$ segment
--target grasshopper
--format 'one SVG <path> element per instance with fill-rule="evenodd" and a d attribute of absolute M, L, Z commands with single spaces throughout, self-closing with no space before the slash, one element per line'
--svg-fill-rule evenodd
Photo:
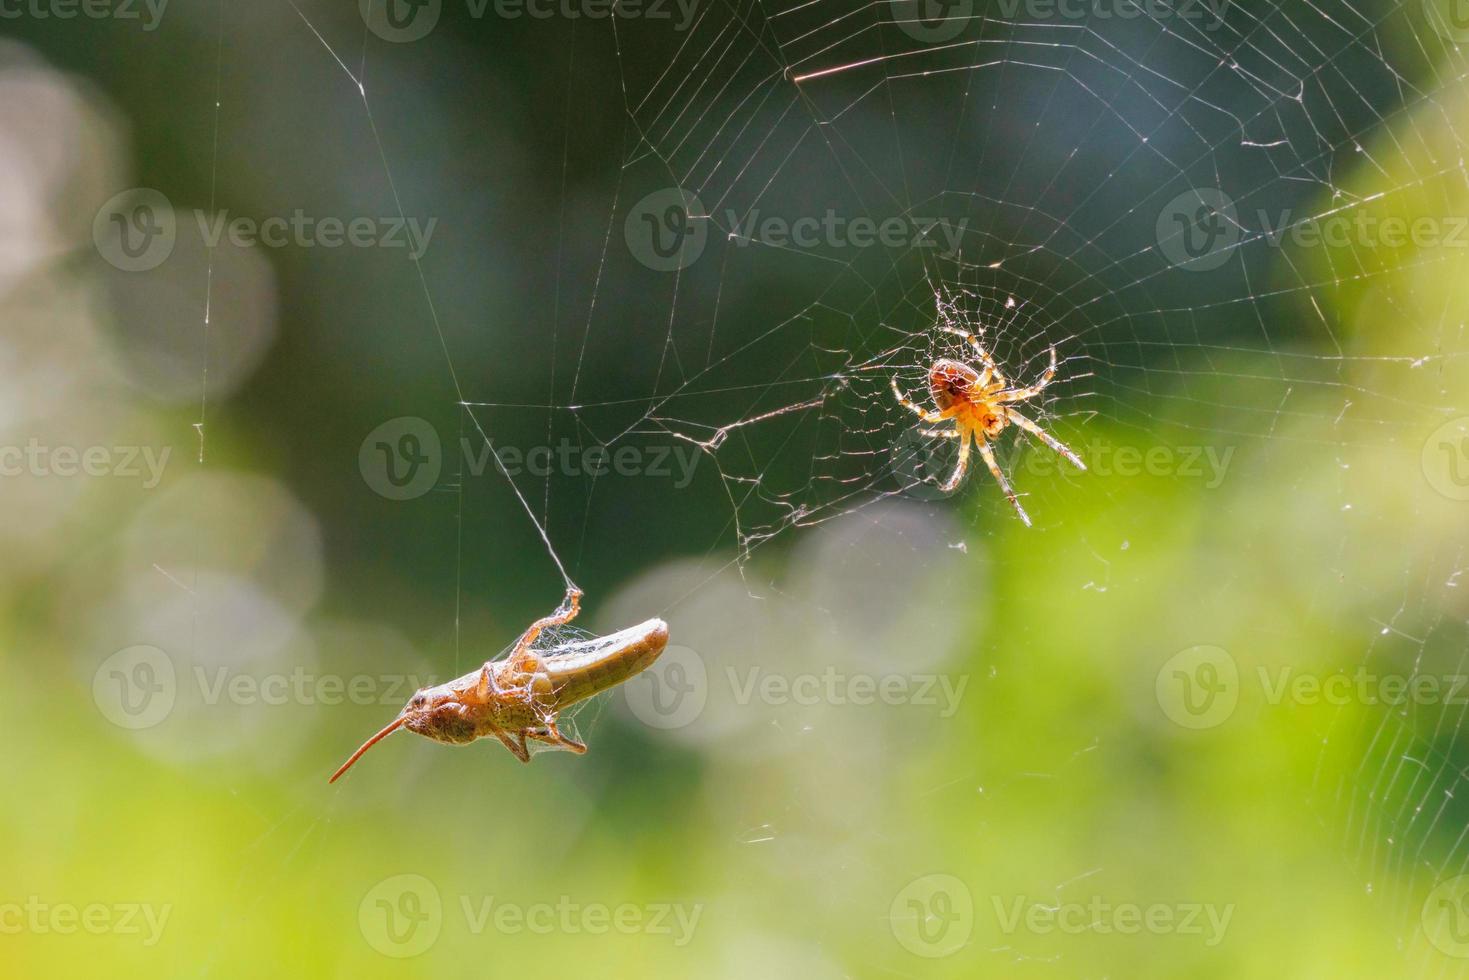
<path fill-rule="evenodd" d="M 462 745 L 493 735 L 522 762 L 530 761 L 527 738 L 581 754 L 587 751 L 586 745 L 558 731 L 557 718 L 566 708 L 622 683 L 642 671 L 657 659 L 668 642 L 668 624 L 656 618 L 607 636 L 567 643 L 544 655 L 531 649 L 543 630 L 568 623 L 578 614 L 582 592 L 572 586 L 557 611 L 530 624 L 505 659 L 488 661 L 480 668 L 452 681 L 418 690 L 395 719 L 356 750 L 328 780 L 335 783 L 370 747 L 401 727 L 444 744 Z"/>

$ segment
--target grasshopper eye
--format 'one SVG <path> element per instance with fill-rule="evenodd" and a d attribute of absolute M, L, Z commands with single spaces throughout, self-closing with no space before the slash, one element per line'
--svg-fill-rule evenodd
<path fill-rule="evenodd" d="M 420 708 L 424 706 L 427 700 L 425 695 L 421 692 L 414 695 L 410 700 L 409 705 L 412 708 Z"/>

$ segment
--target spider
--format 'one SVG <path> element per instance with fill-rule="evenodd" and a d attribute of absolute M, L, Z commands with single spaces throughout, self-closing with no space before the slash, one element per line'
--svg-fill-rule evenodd
<path fill-rule="evenodd" d="M 953 421 L 952 429 L 920 429 L 922 436 L 959 439 L 959 459 L 953 473 L 940 487 L 946 493 L 958 488 L 967 471 L 971 439 L 1012 506 L 1028 528 L 1032 523 L 998 464 L 990 445 L 1011 422 L 1031 434 L 1083 471 L 1087 468 L 1074 452 L 1008 404 L 1028 400 L 1041 393 L 1052 380 L 1057 370 L 1055 346 L 1050 348 L 1050 365 L 1035 384 L 1028 387 L 1011 387 L 996 363 L 972 333 L 948 326 L 940 328 L 963 338 L 974 350 L 984 368 L 982 372 L 966 362 L 944 358 L 933 362 L 928 373 L 930 395 L 939 412 L 929 411 L 902 394 L 895 377 L 891 378 L 892 390 L 899 403 L 928 424 Z"/>

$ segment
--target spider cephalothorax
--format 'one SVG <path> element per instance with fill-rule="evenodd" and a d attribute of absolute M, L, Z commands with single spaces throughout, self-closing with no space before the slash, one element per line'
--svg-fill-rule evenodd
<path fill-rule="evenodd" d="M 953 428 L 919 430 L 923 435 L 932 438 L 954 438 L 959 440 L 959 457 L 955 470 L 940 488 L 946 493 L 958 488 L 966 474 L 971 440 L 976 447 L 1008 499 L 1027 526 L 1032 523 L 999 467 L 989 443 L 997 437 L 1012 423 L 1033 435 L 1080 469 L 1085 470 L 1085 465 L 1069 448 L 1009 406 L 1034 397 L 1043 391 L 1055 375 L 1057 368 L 1055 348 L 1050 348 L 1050 365 L 1037 382 L 1029 387 L 1012 387 L 992 358 L 974 335 L 956 328 L 944 327 L 946 331 L 963 337 L 978 355 L 982 370 L 964 362 L 946 358 L 934 361 L 928 372 L 930 396 L 938 411 L 931 412 L 904 396 L 893 377 L 892 388 L 897 401 L 927 423 L 953 422 Z"/>

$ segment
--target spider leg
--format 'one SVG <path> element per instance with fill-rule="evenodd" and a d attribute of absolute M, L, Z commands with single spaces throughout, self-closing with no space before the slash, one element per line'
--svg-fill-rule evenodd
<path fill-rule="evenodd" d="M 973 430 L 966 426 L 962 426 L 957 430 L 960 441 L 958 460 L 954 472 L 939 488 L 942 493 L 950 493 L 957 489 L 963 480 L 967 470 L 971 441 Z"/>
<path fill-rule="evenodd" d="M 1036 424 L 1013 409 L 1006 407 L 1004 411 L 1008 419 L 1013 423 L 1035 436 L 1056 452 L 1064 457 L 1079 469 L 1085 471 L 1087 468 L 1083 461 L 1071 450 Z"/>
<path fill-rule="evenodd" d="M 986 375 L 981 380 L 981 384 L 988 383 L 990 375 L 1002 385 L 1008 384 L 1003 374 L 991 356 L 981 344 L 976 336 L 970 332 L 956 327 L 945 326 L 940 329 L 965 339 L 974 350 L 986 368 Z"/>
<path fill-rule="evenodd" d="M 922 429 L 918 430 L 921 435 L 932 438 L 958 438 L 960 434 L 958 428 L 954 429 Z"/>
<path fill-rule="evenodd" d="M 985 440 L 979 439 L 978 444 L 979 452 L 1005 495 L 1027 528 L 1031 526 L 1031 521 L 999 466 L 991 448 Z"/>
<path fill-rule="evenodd" d="M 943 421 L 950 417 L 940 413 L 930 412 L 903 395 L 898 387 L 896 377 L 890 379 L 893 393 L 900 404 L 911 411 L 924 421 L 931 424 Z"/>
<path fill-rule="evenodd" d="M 1041 393 L 1053 379 L 1057 369 L 1057 363 L 1055 347 L 1050 348 L 1050 365 L 1035 384 L 1029 387 L 1012 389 L 1001 392 L 996 396 L 996 400 L 1004 402 L 1016 402 L 1029 399 Z"/>

